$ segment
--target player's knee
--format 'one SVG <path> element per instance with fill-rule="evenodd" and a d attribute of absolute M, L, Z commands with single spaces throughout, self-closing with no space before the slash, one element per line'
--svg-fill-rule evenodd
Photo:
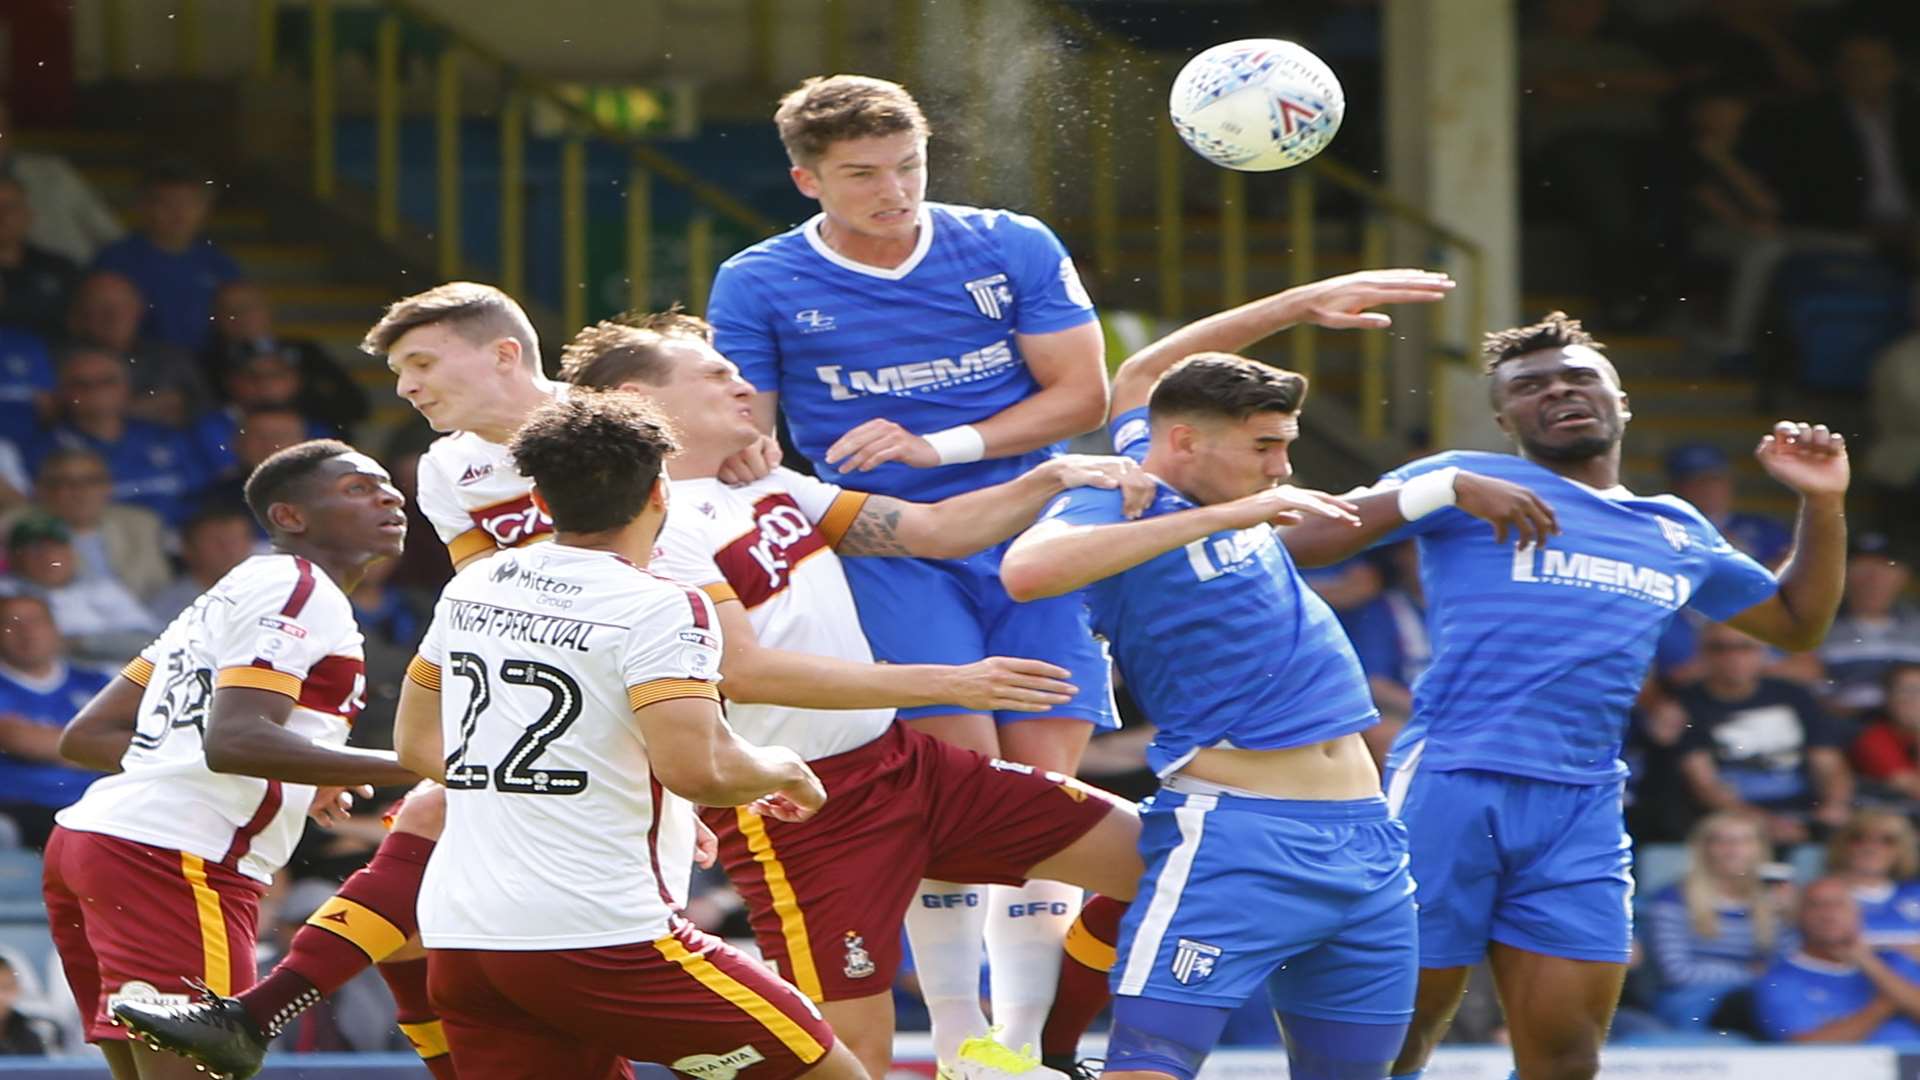
<path fill-rule="evenodd" d="M 1529 1080 L 1594 1080 L 1600 1072 L 1600 1055 L 1598 1046 L 1560 1047 L 1532 1062 L 1517 1061 L 1519 1074 Z"/>
<path fill-rule="evenodd" d="M 436 840 L 442 835 L 445 826 L 446 794 L 444 787 L 423 785 L 406 795 L 394 819 L 393 830 Z"/>

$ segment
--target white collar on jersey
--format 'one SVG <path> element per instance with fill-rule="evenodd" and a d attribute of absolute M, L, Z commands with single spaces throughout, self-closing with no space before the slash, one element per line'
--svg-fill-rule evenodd
<path fill-rule="evenodd" d="M 0 674 L 31 691 L 44 695 L 57 691 L 67 680 L 69 673 L 68 665 L 64 660 L 56 661 L 55 669 L 44 677 L 37 677 L 6 664 L 0 662 Z"/>
<path fill-rule="evenodd" d="M 1822 974 L 1843 976 L 1853 974 L 1859 971 L 1858 966 L 1831 962 L 1814 957 L 1803 950 L 1797 950 L 1787 957 L 1789 963 L 1806 970 Z"/>
<path fill-rule="evenodd" d="M 1599 489 L 1572 478 L 1563 475 L 1562 479 L 1576 486 L 1586 490 L 1601 498 L 1616 500 L 1622 499 L 1637 498 L 1636 494 L 1623 484 L 1619 484 L 1607 489 Z"/>
<path fill-rule="evenodd" d="M 821 229 L 825 219 L 824 213 L 817 214 L 803 225 L 802 232 L 812 249 L 830 263 L 853 272 L 885 280 L 898 281 L 916 269 L 931 248 L 934 226 L 930 207 L 923 202 L 918 215 L 918 236 L 915 248 L 905 261 L 896 267 L 884 268 L 862 263 L 849 258 L 833 249 L 822 236 Z"/>

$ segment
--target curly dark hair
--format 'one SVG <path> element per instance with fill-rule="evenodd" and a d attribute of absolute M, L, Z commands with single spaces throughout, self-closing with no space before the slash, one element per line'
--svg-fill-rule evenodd
<path fill-rule="evenodd" d="M 1296 413 L 1304 403 L 1309 385 L 1305 376 L 1233 354 L 1218 352 L 1202 352 L 1189 356 L 1172 367 L 1154 386 L 1148 403 L 1151 416 L 1209 416 L 1241 421 L 1258 412 Z"/>
<path fill-rule="evenodd" d="M 535 410 L 508 445 L 517 469 L 530 478 L 547 505 L 557 532 L 594 533 L 620 528 L 639 516 L 661 475 L 663 462 L 680 448 L 668 422 L 648 403 L 633 395 L 597 393 L 578 389 Z"/>
<path fill-rule="evenodd" d="M 677 304 L 665 311 L 648 313 L 627 312 L 582 328 L 562 349 L 561 379 L 585 387 L 607 389 L 633 379 L 657 387 L 666 383 L 671 363 L 659 347 L 675 338 L 690 338 L 712 344 L 714 328 L 704 319 L 684 312 Z"/>
<path fill-rule="evenodd" d="M 811 168 L 835 142 L 914 131 L 924 137 L 931 132 L 927 120 L 911 94 L 897 83 L 856 74 L 810 77 L 783 97 L 774 117 L 779 136 L 792 162 Z"/>
<path fill-rule="evenodd" d="M 1536 323 L 1488 333 L 1484 337 L 1482 349 L 1486 373 L 1491 374 L 1502 364 L 1519 356 L 1542 350 L 1575 346 L 1583 346 L 1602 351 L 1607 347 L 1583 329 L 1580 319 L 1571 318 L 1562 311 L 1553 311 Z"/>

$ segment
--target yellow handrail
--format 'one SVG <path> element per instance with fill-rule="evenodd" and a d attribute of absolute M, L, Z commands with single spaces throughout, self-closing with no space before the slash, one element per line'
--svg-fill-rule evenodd
<path fill-rule="evenodd" d="M 501 200 L 500 216 L 501 288 L 513 295 L 520 295 L 524 281 L 524 167 L 525 103 L 524 96 L 516 92 L 508 92 L 499 117 L 501 166 L 500 196 Z"/>
<path fill-rule="evenodd" d="M 562 317 L 566 327 L 575 328 L 584 325 L 587 284 L 586 144 L 582 138 L 566 139 L 562 146 L 560 175 L 562 212 Z"/>
<path fill-rule="evenodd" d="M 333 28 L 331 0 L 312 0 L 310 8 L 312 21 L 311 44 L 312 70 L 311 107 L 313 120 L 314 190 L 316 197 L 327 200 L 333 197 L 335 186 L 333 59 Z"/>
<path fill-rule="evenodd" d="M 436 101 L 437 256 L 439 272 L 443 278 L 456 278 L 461 274 L 459 137 L 460 133 L 459 82 L 459 48 L 449 47 L 442 50 L 438 59 L 435 97 Z"/>
<path fill-rule="evenodd" d="M 381 237 L 391 240 L 397 237 L 399 225 L 400 145 L 399 57 L 402 26 L 398 16 L 389 14 L 381 18 L 377 31 L 375 71 L 376 105 L 376 229 Z"/>

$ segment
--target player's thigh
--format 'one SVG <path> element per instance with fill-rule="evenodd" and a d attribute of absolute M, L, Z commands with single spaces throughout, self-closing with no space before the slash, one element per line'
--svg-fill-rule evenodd
<path fill-rule="evenodd" d="M 1227 1006 L 1199 1004 L 1180 1000 L 1177 994 L 1117 997 L 1112 1005 L 1113 1021 L 1109 1036 L 1103 1078 L 1128 1077 L 1165 1077 L 1171 1080 L 1192 1080 L 1219 1040 L 1233 1010 Z"/>
<path fill-rule="evenodd" d="M 1490 964 L 1507 1022 L 1519 1074 L 1525 1080 L 1582 1080 L 1597 1075 L 1600 1051 L 1623 985 L 1627 965 L 1620 963 L 1584 961 L 1530 952 L 1496 942 L 1489 951 Z"/>
<path fill-rule="evenodd" d="M 609 1046 L 590 1043 L 551 1025 L 520 1007 L 498 984 L 493 954 L 472 950 L 435 950 L 429 952 L 429 997 L 442 1024 L 455 1066 L 465 1080 L 534 1080 L 541 1077 L 568 1075 L 600 1080 L 620 1075 L 615 1069 L 623 1059 Z"/>
<path fill-rule="evenodd" d="M 1469 771 L 1438 772 L 1418 768 L 1394 770 L 1385 778 L 1389 802 L 1407 827 L 1410 865 L 1418 906 L 1420 964 L 1426 968 L 1450 968 L 1475 965 L 1484 957 L 1502 887 L 1503 865 L 1499 834 L 1514 823 L 1501 820 L 1503 777 Z"/>
<path fill-rule="evenodd" d="M 978 605 L 987 615 L 985 648 L 988 654 L 1028 658 L 1055 664 L 1069 672 L 1068 680 L 1077 688 L 1073 700 L 1039 714 L 1014 711 L 997 712 L 1004 756 L 1070 773 L 1075 773 L 1087 739 L 1094 730 L 1113 730 L 1119 726 L 1111 679 L 1112 663 L 1103 645 L 1093 636 L 1085 602 L 1077 593 L 1020 604 L 1008 597 L 997 575 L 997 559 L 989 564 L 984 554 L 971 563 L 983 572 L 973 582 Z M 1043 716 L 1049 722 L 1076 719 L 1085 729 L 1023 732 Z M 1030 748 L 1036 758 L 1018 756 Z"/>
<path fill-rule="evenodd" d="M 446 807 L 446 789 L 431 780 L 423 780 L 411 790 L 389 814 L 391 831 L 406 833 L 437 841 L 444 830 Z"/>
<path fill-rule="evenodd" d="M 1469 966 L 1446 968 L 1423 968 L 1419 971 L 1412 1016 L 1399 1052 L 1392 1067 L 1392 1075 L 1398 1075 L 1424 1067 L 1450 1026 L 1464 999 L 1471 971 Z"/>
<path fill-rule="evenodd" d="M 124 1042 L 101 1042 L 96 1044 L 107 1063 L 112 1080 L 139 1080 L 138 1065 L 134 1057 L 132 1044 Z"/>
<path fill-rule="evenodd" d="M 819 1010 L 835 1034 L 839 1046 L 846 1048 L 871 1077 L 884 1077 L 890 1068 L 894 1033 L 895 1013 L 891 989 L 885 988 L 868 996 L 819 1003 Z M 821 1067 L 828 1065 L 828 1059 L 822 1059 Z"/>
<path fill-rule="evenodd" d="M 1514 799 L 1505 813 L 1506 828 L 1521 832 L 1508 846 L 1508 868 L 1491 928 L 1491 940 L 1519 950 L 1567 959 L 1605 964 L 1625 964 L 1630 958 L 1632 943 L 1632 901 L 1631 848 L 1623 824 L 1619 785 L 1569 785 L 1516 781 Z"/>
<path fill-rule="evenodd" d="M 1418 976 L 1417 917 L 1405 860 L 1406 831 L 1401 821 L 1388 819 L 1356 822 L 1317 822 L 1318 832 L 1300 831 L 1298 863 L 1288 869 L 1294 882 L 1265 913 L 1274 918 L 1312 920 L 1318 907 L 1339 913 L 1332 932 L 1312 946 L 1287 957 L 1267 980 L 1268 997 L 1277 1012 L 1303 1021 L 1395 1027 L 1395 1042 L 1412 1016 Z M 1346 1052 L 1330 1045 L 1325 1052 L 1338 1056 Z"/>
<path fill-rule="evenodd" d="M 885 1076 L 885 1072 L 871 1072 L 851 1051 L 844 1043 L 835 1043 L 821 1060 L 801 1075 L 810 1080 L 866 1080 L 870 1077 L 877 1079 Z"/>
<path fill-rule="evenodd" d="M 1011 719 L 1022 714 L 996 713 L 999 757 L 1072 776 L 1076 773 L 1096 725 L 1077 717 L 1037 716 L 1022 719 Z"/>
<path fill-rule="evenodd" d="M 1387 1074 L 1395 1048 L 1400 1044 L 1407 1026 L 1405 1020 L 1395 1023 L 1368 1023 L 1330 1020 L 1282 1012 L 1276 1016 L 1285 1038 L 1290 1080 L 1375 1080 Z"/>
<path fill-rule="evenodd" d="M 980 713 L 949 711 L 935 715 L 900 718 L 912 729 L 951 745 L 989 757 L 1002 757 L 998 731 L 992 716 Z"/>
<path fill-rule="evenodd" d="M 1092 828 L 1059 852 L 1033 865 L 1027 872 L 1031 878 L 1066 882 L 1123 901 L 1133 899 L 1146 868 L 1139 851 L 1140 823 L 1137 811 L 1130 805 L 1116 803 Z"/>

